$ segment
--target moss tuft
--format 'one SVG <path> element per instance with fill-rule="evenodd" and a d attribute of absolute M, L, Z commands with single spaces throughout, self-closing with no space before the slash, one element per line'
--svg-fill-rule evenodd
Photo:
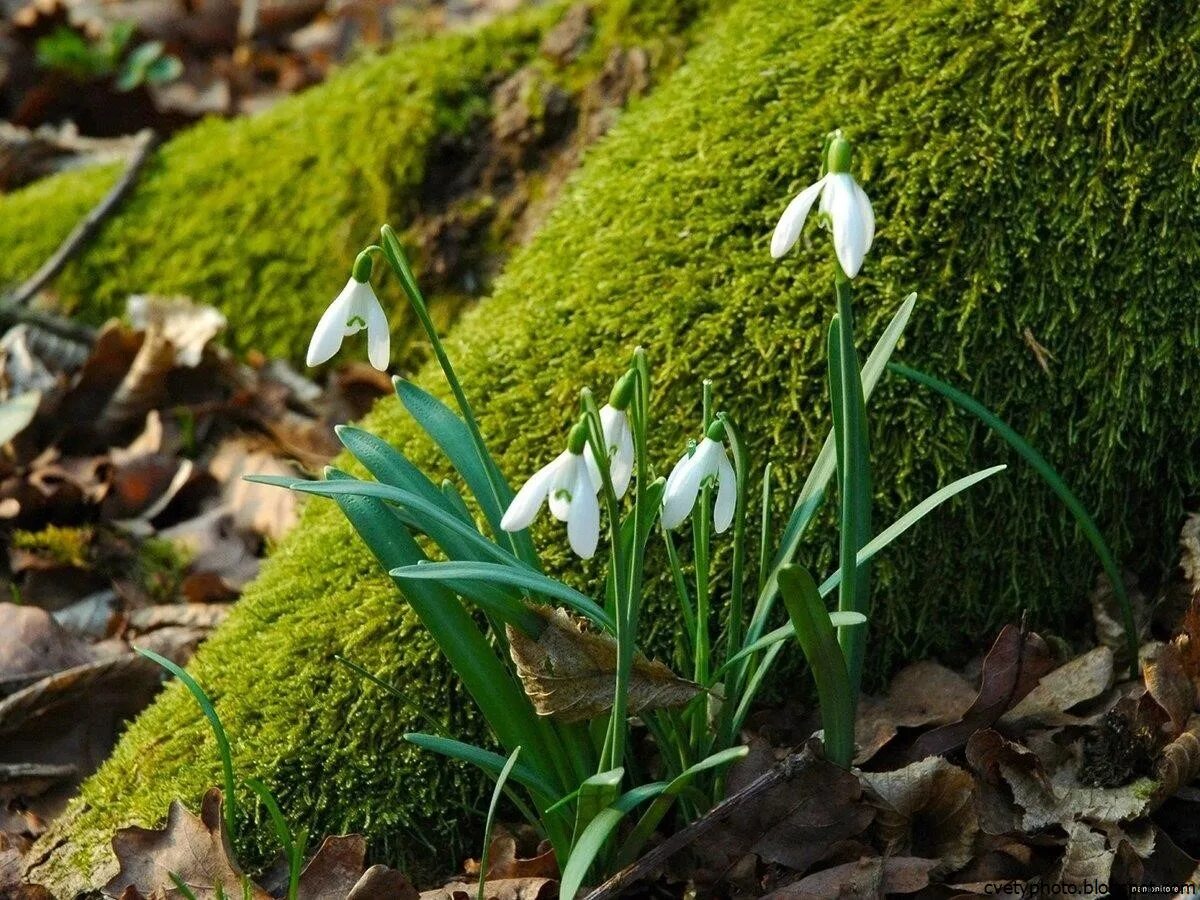
<path fill-rule="evenodd" d="M 284 102 L 262 115 L 233 121 L 210 119 L 172 139 L 158 152 L 118 214 L 53 285 L 64 307 L 94 321 L 119 312 L 131 293 L 182 294 L 224 310 L 229 319 L 228 339 L 238 350 L 257 349 L 274 356 L 301 359 L 315 315 L 340 287 L 359 249 L 377 236 L 379 222 L 407 223 L 419 213 L 426 174 L 448 142 L 467 136 L 491 115 L 490 93 L 498 83 L 526 64 L 556 68 L 537 54 L 543 35 L 559 21 L 566 4 L 562 0 L 497 20 L 484 28 L 410 42 L 347 67 L 324 84 Z M 29 276 L 112 183 L 120 168 L 108 166 L 51 177 L 0 201 L 0 288 Z M 587 53 L 555 75 L 578 90 L 595 78 L 613 47 L 644 44 L 666 71 L 680 50 L 681 33 L 708 0 L 664 3 L 660 16 L 639 15 L 626 0 L 597 3 L 599 27 Z M 410 322 L 405 310 L 398 310 L 393 326 L 402 335 Z"/>
<path fill-rule="evenodd" d="M 882 226 L 857 301 L 869 335 L 912 288 L 923 296 L 901 356 L 966 386 L 1027 434 L 1080 491 L 1128 563 L 1153 569 L 1168 557 L 1178 516 L 1200 477 L 1199 423 L 1187 391 L 1200 380 L 1200 329 L 1194 272 L 1200 256 L 1199 63 L 1200 12 L 1139 0 L 949 3 L 743 0 L 717 22 L 677 76 L 629 114 L 594 152 L 540 236 L 513 260 L 492 296 L 456 326 L 450 343 L 468 389 L 485 401 L 482 422 L 513 478 L 527 476 L 562 438 L 580 384 L 603 390 L 634 343 L 651 349 L 666 426 L 655 435 L 655 458 L 666 463 L 699 418 L 698 377 L 708 374 L 758 459 L 776 459 L 788 496 L 827 426 L 821 355 L 830 302 L 828 254 L 822 243 L 773 265 L 766 250 L 774 218 L 815 169 L 822 134 L 839 124 L 859 143 L 862 172 Z M 446 730 L 468 736 L 469 715 L 432 647 L 333 509 L 314 502 L 220 633 L 200 651 L 193 670 L 217 696 L 243 772 L 267 776 L 295 821 L 317 831 L 362 828 L 385 857 L 452 864 L 479 793 L 478 779 L 401 746 L 399 734 L 422 719 L 335 666 L 337 651 L 404 685 L 414 707 L 448 716 Z M 1051 494 L 1017 463 L 1003 479 L 938 513 L 879 561 L 873 632 L 876 674 L 902 658 L 974 653 L 1000 623 L 1020 615 L 1081 641 L 1095 559 Z M 159 818 L 171 797 L 196 798 L 218 775 L 206 728 L 183 693 L 174 687 L 133 728 L 54 836 L 70 833 L 73 841 L 50 861 L 57 875 L 99 864 L 115 823 Z M 937 400 L 889 381 L 872 403 L 881 523 L 941 482 L 989 462 L 1017 460 L 1000 444 Z M 389 400 L 369 423 L 428 466 L 435 457 Z M 1053 353 L 1052 378 L 1043 373 L 1022 337 L 1026 331 Z M 813 563 L 826 556 L 827 536 L 816 536 L 803 553 Z M 658 615 L 661 632 L 672 632 L 670 611 Z"/>

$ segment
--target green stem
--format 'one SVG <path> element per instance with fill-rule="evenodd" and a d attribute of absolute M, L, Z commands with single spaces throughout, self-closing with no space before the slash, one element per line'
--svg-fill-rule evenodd
<path fill-rule="evenodd" d="M 856 565 L 858 552 L 870 538 L 870 480 L 865 427 L 865 407 L 855 346 L 851 282 L 838 267 L 835 283 L 839 325 L 838 329 L 842 435 L 838 460 L 841 472 L 841 520 L 839 557 L 843 581 L 839 593 L 839 610 L 869 614 L 869 571 Z M 839 634 L 853 696 L 857 697 L 861 682 L 866 633 L 864 628 L 841 628 Z"/>

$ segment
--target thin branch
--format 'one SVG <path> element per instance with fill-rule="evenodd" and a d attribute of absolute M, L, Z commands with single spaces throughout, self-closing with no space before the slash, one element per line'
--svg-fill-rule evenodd
<path fill-rule="evenodd" d="M 93 236 L 103 222 L 117 207 L 134 185 L 140 172 L 157 143 L 157 137 L 153 131 L 146 129 L 139 133 L 136 146 L 121 177 L 103 198 L 72 231 L 46 262 L 27 280 L 0 302 L 0 316 L 11 319 L 14 310 L 25 305 L 52 281 Z"/>
<path fill-rule="evenodd" d="M 806 748 L 790 755 L 742 789 L 715 806 L 704 816 L 668 838 L 632 864 L 613 876 L 586 896 L 583 900 L 610 900 L 619 896 L 633 884 L 654 873 L 672 856 L 713 830 L 731 814 L 741 808 L 751 805 L 768 793 L 799 776 L 805 769 L 818 761 L 812 750 Z"/>

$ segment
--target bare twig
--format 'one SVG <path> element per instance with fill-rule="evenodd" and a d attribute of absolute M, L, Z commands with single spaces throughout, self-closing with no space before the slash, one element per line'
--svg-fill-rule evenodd
<path fill-rule="evenodd" d="M 95 340 L 96 331 L 90 327 L 63 317 L 19 307 L 0 307 L 0 329 L 5 329 L 20 324 L 27 324 L 33 328 L 73 342 L 90 345 Z"/>
<path fill-rule="evenodd" d="M 584 900 L 612 900 L 633 884 L 658 870 L 669 858 L 716 828 L 732 813 L 743 807 L 749 806 L 779 786 L 792 780 L 818 760 L 811 749 L 806 748 L 788 756 L 744 788 L 715 806 L 705 815 L 665 840 L 632 864 L 613 876 L 586 896 Z"/>
<path fill-rule="evenodd" d="M 25 305 L 54 279 L 70 259 L 74 257 L 96 232 L 105 219 L 114 211 L 132 187 L 158 140 L 153 131 L 147 129 L 139 133 L 135 148 L 121 177 L 103 198 L 72 231 L 46 262 L 28 279 L 0 302 L 0 316 L 12 320 L 14 310 Z"/>

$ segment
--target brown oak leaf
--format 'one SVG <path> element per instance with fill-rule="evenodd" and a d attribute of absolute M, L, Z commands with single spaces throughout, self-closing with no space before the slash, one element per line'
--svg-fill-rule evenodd
<path fill-rule="evenodd" d="M 544 619 L 545 628 L 536 640 L 510 626 L 506 629 L 512 657 L 525 690 L 539 715 L 555 717 L 567 722 L 596 718 L 611 710 L 617 659 L 617 644 L 611 636 L 582 630 L 564 610 L 537 606 L 532 610 Z M 628 691 L 628 715 L 636 715 L 643 711 L 685 704 L 701 692 L 700 686 L 677 676 L 666 666 L 639 653 L 634 658 Z"/>

